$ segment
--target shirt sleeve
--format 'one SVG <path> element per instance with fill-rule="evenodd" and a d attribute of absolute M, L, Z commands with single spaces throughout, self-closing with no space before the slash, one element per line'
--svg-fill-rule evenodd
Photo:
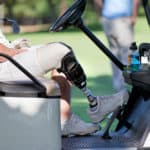
<path fill-rule="evenodd" d="M 10 42 L 8 41 L 10 40 L 7 40 L 5 36 L 0 29 L 0 43 L 10 48 L 13 48 L 13 44 L 12 46 Z"/>

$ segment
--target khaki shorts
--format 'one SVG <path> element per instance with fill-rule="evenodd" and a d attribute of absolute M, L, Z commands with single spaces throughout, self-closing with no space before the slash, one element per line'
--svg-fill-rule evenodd
<path fill-rule="evenodd" d="M 49 44 L 34 46 L 30 48 L 26 51 L 13 57 L 17 62 L 21 65 L 29 72 L 34 76 L 39 77 L 43 76 L 44 74 L 53 69 L 57 68 L 61 66 L 61 60 L 70 50 L 68 47 L 60 43 L 51 43 Z M 27 76 L 16 67 L 9 61 L 7 61 L 3 63 L 0 63 L 0 81 L 7 81 L 26 80 L 30 80 Z"/>

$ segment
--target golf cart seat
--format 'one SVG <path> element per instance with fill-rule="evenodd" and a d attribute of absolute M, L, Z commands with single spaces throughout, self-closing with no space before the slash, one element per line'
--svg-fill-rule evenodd
<path fill-rule="evenodd" d="M 44 91 L 39 89 L 33 81 L 29 80 L 22 80 L 20 81 L 10 81 L 0 82 L 0 96 L 13 96 L 18 97 L 22 96 L 27 97 L 35 97 L 39 96 L 40 97 L 44 95 L 45 94 Z M 59 85 L 53 80 L 49 80 L 45 78 L 40 78 L 39 81 L 40 82 L 43 84 L 46 89 L 46 95 L 44 96 L 53 98 L 55 97 L 58 98 L 60 97 L 60 92 Z"/>

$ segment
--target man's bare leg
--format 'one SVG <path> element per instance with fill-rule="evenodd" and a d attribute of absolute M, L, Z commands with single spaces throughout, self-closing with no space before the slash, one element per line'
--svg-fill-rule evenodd
<path fill-rule="evenodd" d="M 71 112 L 71 87 L 70 83 L 66 78 L 66 76 L 62 73 L 58 73 L 57 70 L 53 70 L 51 74 L 51 78 L 56 81 L 59 85 L 61 93 L 60 105 L 60 109 L 61 125 L 62 134 L 63 136 L 74 135 L 84 135 L 89 134 L 95 132 L 99 129 L 99 125 L 97 124 L 87 123 L 82 120 L 77 116 Z"/>
<path fill-rule="evenodd" d="M 71 113 L 70 103 L 71 95 L 71 89 L 70 85 L 65 76 L 63 73 L 58 73 L 57 70 L 53 70 L 51 74 L 53 80 L 55 80 L 59 85 L 61 93 L 60 109 L 61 111 L 60 117 L 61 115 L 61 120 L 62 122 L 68 119 L 69 117 L 70 119 Z"/>

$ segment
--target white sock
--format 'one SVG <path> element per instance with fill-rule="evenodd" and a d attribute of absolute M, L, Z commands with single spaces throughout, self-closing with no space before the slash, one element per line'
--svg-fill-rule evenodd
<path fill-rule="evenodd" d="M 63 129 L 66 124 L 67 124 L 68 120 L 64 120 L 62 121 L 61 122 L 61 129 Z"/>

